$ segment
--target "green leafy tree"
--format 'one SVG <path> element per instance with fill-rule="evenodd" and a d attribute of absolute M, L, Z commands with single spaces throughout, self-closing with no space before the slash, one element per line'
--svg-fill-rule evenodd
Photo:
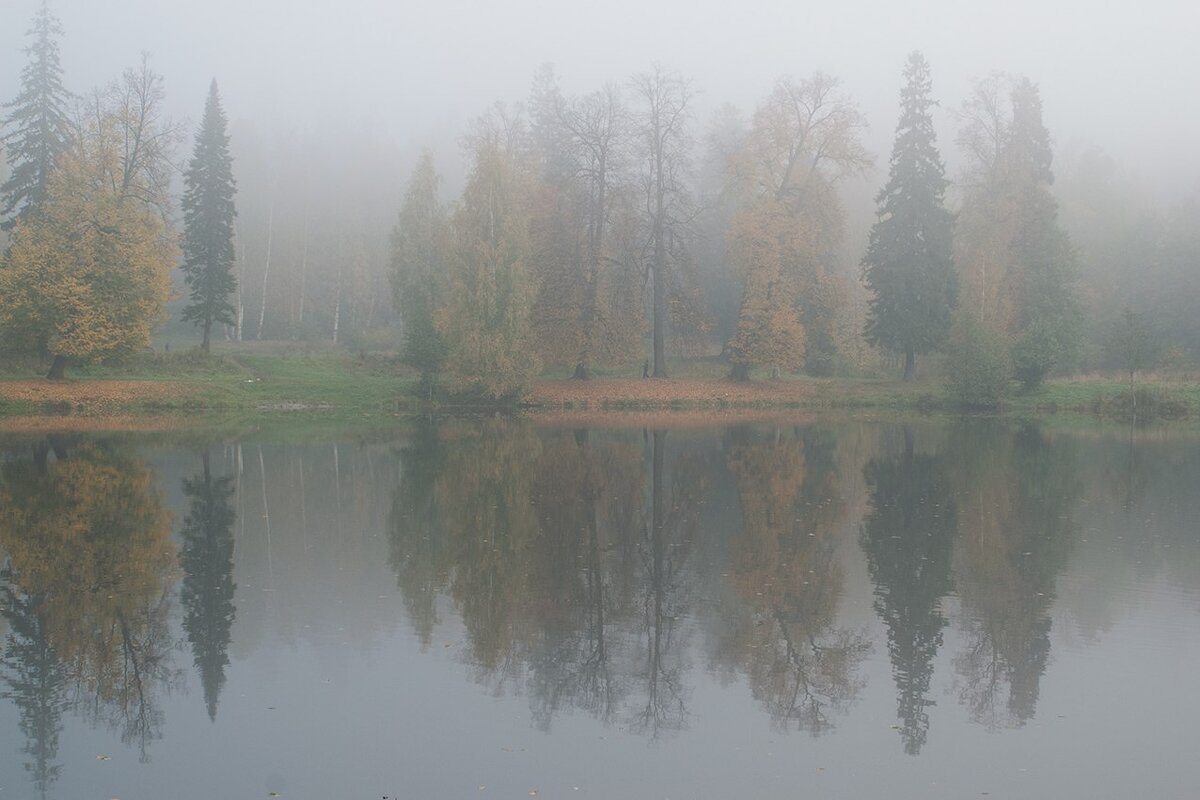
<path fill-rule="evenodd" d="M 424 150 L 410 179 L 398 220 L 392 233 L 391 246 L 392 269 L 390 274 L 395 306 L 401 316 L 404 340 L 403 358 L 406 363 L 420 371 L 427 389 L 432 390 L 434 379 L 444 366 L 448 344 L 434 322 L 435 311 L 444 300 L 449 229 L 445 213 L 438 201 L 439 177 L 434 166 L 432 153 Z"/>
<path fill-rule="evenodd" d="M 63 87 L 58 42 L 63 28 L 44 2 L 33 18 L 33 25 L 28 34 L 34 41 L 25 49 L 29 59 L 21 74 L 21 87 L 16 98 L 3 106 L 9 111 L 2 121 L 5 131 L 1 140 L 11 172 L 7 180 L 0 187 L 0 217 L 6 217 L 0 228 L 11 231 L 18 219 L 26 218 L 32 210 L 38 208 L 46 198 L 50 176 L 59 158 L 68 148 L 72 139 L 72 128 L 67 109 L 71 94 Z"/>
<path fill-rule="evenodd" d="M 1029 389 L 1039 385 L 1050 372 L 1072 365 L 1078 348 L 1081 317 L 1075 290 L 1075 267 L 1073 249 L 1057 217 L 1057 204 L 1050 188 L 1053 181 L 1051 140 L 1042 120 L 1042 106 L 1037 87 L 1026 78 L 1012 80 L 997 76 L 978 85 L 964 112 L 968 122 L 958 137 L 969 153 L 966 196 L 960 219 L 959 265 L 966 298 L 974 315 L 995 332 L 1009 340 L 1015 376 Z"/>
<path fill-rule="evenodd" d="M 906 84 L 901 93 L 902 116 L 897 127 L 888 182 L 877 197 L 878 219 L 871 232 L 868 250 L 863 262 L 865 278 L 874 295 L 871 301 L 865 334 L 870 342 L 905 354 L 904 380 L 911 381 L 915 375 L 915 356 L 938 348 L 948 331 L 957 297 L 957 280 L 952 253 L 953 217 L 944 207 L 943 198 L 947 183 L 938 150 L 930 110 L 936 102 L 930 97 L 931 83 L 929 64 L 918 51 L 910 55 L 904 71 Z"/>
<path fill-rule="evenodd" d="M 532 177 L 525 160 L 525 133 L 521 117 L 498 110 L 481 121 L 471 141 L 475 163 L 453 220 L 454 252 L 448 270 L 450 289 L 446 300 L 435 313 L 435 326 L 448 341 L 447 370 L 451 392 L 495 403 L 517 399 L 541 368 L 534 346 L 530 314 L 537 290 L 529 266 L 529 223 L 527 209 Z"/>
<path fill-rule="evenodd" d="M 182 201 L 184 223 L 183 270 L 189 290 L 189 304 L 183 309 L 183 320 L 202 328 L 202 352 L 209 353 L 211 328 L 217 324 L 234 324 L 234 308 L 229 298 L 237 290 L 237 281 L 232 269 L 235 260 L 234 231 L 236 182 L 233 177 L 225 115 L 221 107 L 216 80 L 211 84 L 201 124 L 196 136 L 195 148 L 185 176 L 185 189 Z"/>
<path fill-rule="evenodd" d="M 1074 257 L 1067 235 L 1057 222 L 1057 204 L 1050 192 L 1052 153 L 1048 133 L 1042 121 L 1042 106 L 1037 87 L 1027 79 L 1020 79 L 1012 91 L 1013 119 L 1008 145 L 1003 155 L 1008 176 L 1015 199 L 1017 230 L 1011 245 L 1015 262 L 1018 266 L 1017 326 L 1013 357 L 1017 377 L 1028 389 L 1038 385 L 1053 369 L 1068 366 L 1077 350 L 1080 313 L 1074 293 Z"/>
<path fill-rule="evenodd" d="M 946 366 L 950 394 L 961 405 L 970 408 L 994 408 L 999 404 L 1009 383 L 1011 364 L 1004 340 L 966 310 L 960 310 L 950 332 Z"/>
<path fill-rule="evenodd" d="M 234 491 L 231 477 L 214 478 L 211 473 L 207 451 L 202 458 L 202 470 L 199 475 L 183 481 L 183 494 L 190 499 L 190 508 L 184 520 L 180 561 L 184 574 L 181 593 L 181 601 L 185 611 L 183 626 L 192 647 L 195 665 L 199 674 L 209 717 L 215 720 L 220 691 L 225 682 L 225 669 L 229 662 L 227 654 L 236 609 L 233 601 L 236 588 L 232 575 L 234 543 L 232 528 L 236 515 L 231 501 Z"/>

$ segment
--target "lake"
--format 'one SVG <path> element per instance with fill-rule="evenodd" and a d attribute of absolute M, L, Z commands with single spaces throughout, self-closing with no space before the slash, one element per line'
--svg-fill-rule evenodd
<path fill-rule="evenodd" d="M 498 418 L 415 421 L 394 431 L 0 435 L 0 798 L 668 798 L 1193 797 L 1200 782 L 1193 725 L 1200 717 L 1200 436 L 1171 428 L 1061 430 L 990 420 L 888 422 L 807 418 L 794 422 L 642 429 Z"/>

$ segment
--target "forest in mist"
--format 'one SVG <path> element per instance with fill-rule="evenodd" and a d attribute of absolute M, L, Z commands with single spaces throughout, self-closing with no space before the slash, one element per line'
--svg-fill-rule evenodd
<path fill-rule="evenodd" d="M 909 360 L 969 340 L 977 361 L 995 340 L 1016 377 L 1132 369 L 1194 370 L 1200 359 L 1200 163 L 1192 149 L 1200 75 L 1176 46 L 1189 24 L 1182 4 L 1150 3 L 1139 11 L 1042 9 L 1030 4 L 962 11 L 936 3 L 920 16 L 898 4 L 805 14 L 770 6 L 747 8 L 744 20 L 723 7 L 664 4 L 639 18 L 629 3 L 554 11 L 534 2 L 401 9 L 372 4 L 260 6 L 242 11 L 218 1 L 207 14 L 157 9 L 139 0 L 96 7 L 11 1 L 0 13 L 0 99 L 5 100 L 5 182 L 15 173 L 13 121 L 40 14 L 52 15 L 69 126 L 81 130 L 102 105 L 140 86 L 154 113 L 142 121 L 159 150 L 146 168 L 144 204 L 162 217 L 163 237 L 182 231 L 181 195 L 210 80 L 220 87 L 236 189 L 230 321 L 214 328 L 213 341 L 291 341 L 369 351 L 398 351 L 423 374 L 444 373 L 462 388 L 502 397 L 542 372 L 666 375 L 666 356 L 720 358 L 732 374 L 897 375 Z M 904 136 L 925 135 L 912 180 L 923 181 L 940 226 L 942 272 L 907 309 L 926 329 L 898 333 L 880 293 L 890 256 L 887 220 L 905 217 L 887 204 L 905 195 Z M 175 271 L 155 346 L 198 344 L 181 273 Z"/>

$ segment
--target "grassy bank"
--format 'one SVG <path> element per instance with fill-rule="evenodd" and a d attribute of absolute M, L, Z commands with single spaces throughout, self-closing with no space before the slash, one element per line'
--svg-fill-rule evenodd
<path fill-rule="evenodd" d="M 416 412 L 423 406 L 413 395 L 417 377 L 391 357 L 249 346 L 203 358 L 193 353 L 142 355 L 120 364 L 74 368 L 65 382 L 43 381 L 38 364 L 10 364 L 0 369 L 0 415 L 8 418 L 44 415 L 123 416 L 174 416 L 189 421 L 259 418 L 300 411 L 307 418 L 361 418 Z M 906 383 L 884 380 L 789 378 L 739 383 L 726 381 L 706 362 L 676 364 L 676 379 L 652 380 L 628 377 L 603 377 L 586 382 L 548 376 L 534 385 L 522 404 L 524 411 L 535 414 L 639 412 L 701 412 L 716 415 L 785 410 L 840 410 L 894 413 L 956 413 L 960 411 L 940 383 Z M 1162 380 L 1139 383 L 1132 394 L 1127 381 L 1074 379 L 1052 381 L 1034 392 L 1020 393 L 1014 385 L 997 413 L 1026 417 L 1070 414 L 1120 420 L 1138 419 L 1200 420 L 1200 383 Z"/>
<path fill-rule="evenodd" d="M 69 372 L 67 381 L 46 382 L 29 369 L 9 367 L 0 377 L 0 415 L 61 414 L 229 415 L 278 411 L 357 413 L 388 413 L 416 406 L 410 395 L 415 381 L 391 358 L 359 357 L 335 353 L 250 353 L 202 358 L 193 354 L 140 356 L 121 364 L 78 367 Z"/>

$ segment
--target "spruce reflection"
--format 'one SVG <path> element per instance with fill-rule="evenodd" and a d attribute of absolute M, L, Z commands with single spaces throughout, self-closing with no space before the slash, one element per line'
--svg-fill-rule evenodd
<path fill-rule="evenodd" d="M 737 601 L 728 607 L 716 651 L 718 663 L 746 672 L 753 693 L 780 726 L 794 725 L 817 736 L 833 727 L 832 714 L 843 712 L 854 702 L 863 685 L 856 671 L 872 647 L 863 633 L 840 627 L 835 623 L 845 576 L 835 555 L 838 544 L 837 526 L 845 511 L 837 483 L 832 437 L 809 431 L 776 432 L 756 441 L 753 433 L 743 430 L 735 432 L 728 460 L 742 508 L 743 528 L 735 543 L 728 576 Z"/>
<path fill-rule="evenodd" d="M 914 453 L 914 433 L 905 427 L 902 455 L 874 458 L 863 467 L 871 510 L 862 524 L 862 544 L 875 590 L 875 609 L 887 627 L 888 652 L 898 695 L 897 713 L 905 752 L 916 756 L 926 741 L 929 724 L 927 708 L 935 704 L 929 697 L 934 658 L 942 644 L 946 621 L 940 602 L 951 591 L 950 555 L 957 524 L 957 510 L 944 458 Z"/>
<path fill-rule="evenodd" d="M 233 581 L 233 562 L 234 540 L 232 530 L 236 517 L 233 507 L 234 486 L 232 477 L 213 478 L 208 451 L 202 454 L 202 470 L 196 477 L 183 480 L 182 489 L 189 502 L 189 509 L 183 523 L 180 561 L 184 574 L 181 597 L 184 612 L 183 627 L 191 647 L 210 719 L 215 721 L 220 691 L 225 681 L 225 669 L 229 662 L 227 654 L 236 610 L 233 601 L 236 587 Z"/>
<path fill-rule="evenodd" d="M 21 594 L 16 587 L 17 582 L 10 568 L 0 571 L 0 614 L 8 624 L 0 664 L 0 679 L 6 688 L 0 696 L 13 702 L 19 710 L 19 727 L 26 740 L 23 751 L 28 758 L 24 765 L 39 796 L 46 798 L 49 787 L 59 776 L 62 767 L 56 763 L 62 714 L 67 704 L 65 671 L 48 635 L 44 597 Z"/>
<path fill-rule="evenodd" d="M 38 446 L 32 458 L 9 461 L 0 468 L 0 543 L 10 556 L 5 574 L 4 609 L 14 646 L 5 650 L 4 682 L 22 710 L 22 728 L 28 738 L 29 772 L 42 793 L 58 772 L 54 765 L 60 709 L 69 708 L 93 724 L 103 724 L 117 731 L 124 742 L 135 744 L 145 759 L 149 742 L 161 735 L 162 712 L 157 695 L 175 684 L 178 676 L 170 657 L 173 646 L 168 620 L 175 573 L 175 555 L 169 540 L 169 518 L 147 466 L 115 448 L 85 442 L 74 448 L 55 441 L 53 447 Z"/>
<path fill-rule="evenodd" d="M 954 557 L 955 573 L 963 610 L 963 631 L 967 644 L 955 661 L 960 678 L 959 695 L 974 720 L 990 727 L 1021 726 L 1035 715 L 1041 678 L 1050 659 L 1050 611 L 1054 600 L 1056 576 L 1064 569 L 1077 530 L 1072 516 L 1081 493 L 1073 447 L 1064 442 L 1049 442 L 1031 425 L 1012 435 L 987 423 L 962 426 L 951 445 L 954 469 L 961 482 L 958 517 L 960 534 Z"/>

